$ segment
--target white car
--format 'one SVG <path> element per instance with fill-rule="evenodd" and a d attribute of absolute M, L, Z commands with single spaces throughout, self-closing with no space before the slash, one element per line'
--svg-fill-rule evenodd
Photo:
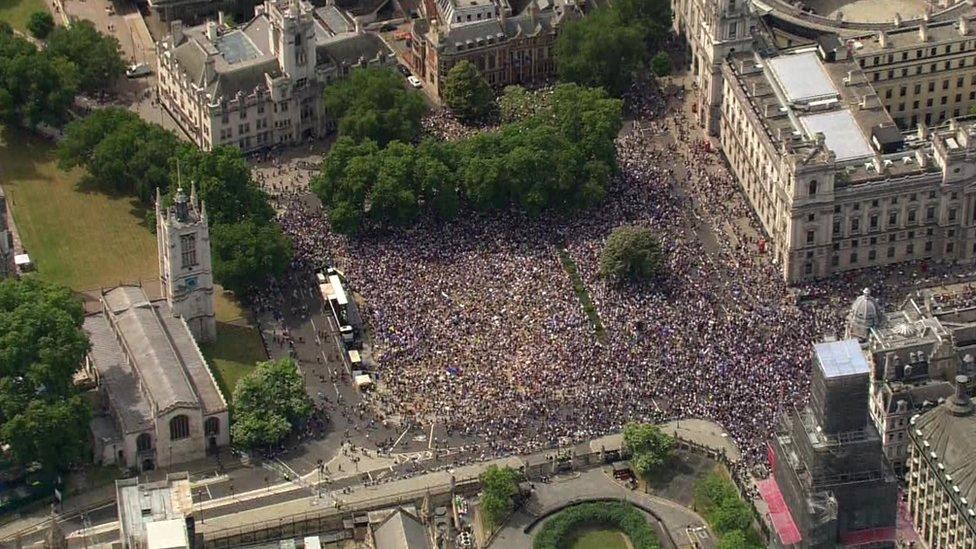
<path fill-rule="evenodd" d="M 411 75 L 407 77 L 407 79 L 408 83 L 413 87 L 417 89 L 423 88 L 422 87 L 422 83 L 420 79 L 415 76 Z"/>
<path fill-rule="evenodd" d="M 129 78 L 138 78 L 150 75 L 152 72 L 148 64 L 144 62 L 140 62 L 129 66 L 126 71 L 126 76 Z"/>

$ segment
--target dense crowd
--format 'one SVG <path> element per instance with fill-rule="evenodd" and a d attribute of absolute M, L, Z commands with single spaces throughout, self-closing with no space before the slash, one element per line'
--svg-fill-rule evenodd
<path fill-rule="evenodd" d="M 811 342 L 840 330 L 845 305 L 821 299 L 799 303 L 768 254 L 761 253 L 761 228 L 712 146 L 693 137 L 693 123 L 682 109 L 665 109 L 668 98 L 643 86 L 624 98 L 636 122 L 617 142 L 619 172 L 603 206 L 573 215 L 552 214 L 530 219 L 517 212 L 466 215 L 446 225 L 427 221 L 413 228 L 349 239 L 330 232 L 326 218 L 298 200 L 287 201 L 279 220 L 294 241 L 297 268 L 330 264 L 343 271 L 353 289 L 366 299 L 363 314 L 371 329 L 372 355 L 383 389 L 376 402 L 386 417 L 399 417 L 426 424 L 434 420 L 446 425 L 450 436 L 478 438 L 494 453 L 523 452 L 590 438 L 619 429 L 623 423 L 695 416 L 713 419 L 725 427 L 751 464 L 759 460 L 778 412 L 803 401 L 808 380 Z M 651 227 L 667 250 L 668 276 L 653 285 L 614 285 L 598 277 L 599 254 L 611 229 L 624 223 Z M 575 262 L 606 332 L 598 338 L 559 259 L 561 253 Z M 469 130 L 435 117 L 424 126 L 442 138 L 455 138 Z M 860 279 L 826 282 L 832 292 L 853 298 Z M 680 104 L 680 92 L 669 99 Z"/>

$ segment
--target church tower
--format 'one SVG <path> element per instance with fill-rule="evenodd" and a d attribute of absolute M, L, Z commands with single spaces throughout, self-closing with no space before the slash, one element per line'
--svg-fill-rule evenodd
<path fill-rule="evenodd" d="M 174 314 L 183 318 L 198 343 L 213 342 L 216 338 L 216 325 L 214 309 L 214 295 L 208 222 L 205 206 L 197 199 L 195 186 L 191 186 L 191 193 L 188 198 L 182 188 L 178 189 L 172 205 L 163 209 L 158 189 L 156 200 L 156 216 L 160 279 L 163 294 Z"/>

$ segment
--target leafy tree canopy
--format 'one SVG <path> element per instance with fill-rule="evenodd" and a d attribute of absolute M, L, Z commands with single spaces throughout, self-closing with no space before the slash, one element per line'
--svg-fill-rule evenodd
<path fill-rule="evenodd" d="M 654 55 L 651 60 L 651 68 L 655 75 L 659 77 L 664 77 L 670 75 L 672 69 L 670 56 L 665 52 L 661 51 Z"/>
<path fill-rule="evenodd" d="M 253 180 L 251 169 L 239 148 L 222 146 L 206 152 L 191 144 L 183 143 L 178 149 L 175 161 L 170 163 L 170 181 L 182 180 L 186 191 L 192 181 L 195 185 L 199 198 L 205 202 L 211 224 L 228 224 L 249 220 L 259 224 L 268 223 L 275 216 L 267 195 Z M 176 185 L 171 185 L 166 203 L 170 203 L 176 191 Z"/>
<path fill-rule="evenodd" d="M 356 142 L 369 139 L 382 145 L 395 140 L 410 142 L 418 136 L 421 128 L 420 120 L 427 111 L 427 105 L 420 91 L 406 89 L 402 76 L 387 67 L 367 67 L 353 70 L 347 78 L 325 88 L 324 108 L 338 118 L 338 132 L 340 136 L 349 136 Z"/>
<path fill-rule="evenodd" d="M 265 447 L 280 443 L 291 430 L 307 419 L 313 409 L 306 392 L 304 382 L 293 359 L 287 358 L 258 363 L 255 369 L 239 380 L 233 394 L 233 409 L 235 421 L 231 429 L 231 436 L 235 445 L 245 448 Z"/>
<path fill-rule="evenodd" d="M 38 11 L 31 14 L 28 19 L 26 26 L 31 35 L 42 40 L 48 36 L 55 27 L 55 22 L 50 12 L 46 11 Z"/>
<path fill-rule="evenodd" d="M 592 87 L 602 87 L 615 96 L 621 95 L 630 85 L 646 54 L 643 29 L 634 24 L 628 24 L 612 8 L 596 9 L 584 18 L 564 23 L 555 44 L 554 51 L 560 80 Z"/>
<path fill-rule="evenodd" d="M 243 221 L 238 223 L 216 224 L 212 226 L 212 251 L 214 267 L 214 277 L 223 287 L 242 297 L 248 296 L 265 284 L 270 277 L 280 276 L 291 259 L 292 253 L 291 243 L 278 226 L 270 223 L 260 224 L 253 221 Z"/>
<path fill-rule="evenodd" d="M 672 17 L 671 4 L 668 0 L 618 0 L 613 3 L 613 8 L 618 14 L 622 22 L 629 22 L 638 26 L 644 35 L 645 41 L 649 49 L 653 50 L 662 46 L 671 32 Z"/>
<path fill-rule="evenodd" d="M 87 20 L 77 20 L 69 27 L 58 27 L 49 35 L 46 51 L 72 62 L 78 69 L 80 80 L 80 89 L 87 92 L 95 92 L 106 89 L 118 78 L 124 74 L 125 66 L 118 41 L 115 37 L 102 34 L 97 30 L 92 22 Z"/>
<path fill-rule="evenodd" d="M 622 226 L 613 230 L 605 245 L 601 256 L 600 267 L 601 276 L 618 281 L 628 279 L 634 281 L 648 280 L 661 274 L 664 267 L 663 252 L 659 243 L 648 228 L 633 226 Z"/>
<path fill-rule="evenodd" d="M 499 526 L 504 518 L 512 509 L 511 497 L 518 493 L 518 473 L 510 467 L 499 468 L 495 465 L 491 465 L 480 476 L 482 487 L 480 502 L 482 515 L 491 528 Z"/>
<path fill-rule="evenodd" d="M 470 121 L 480 118 L 489 112 L 493 105 L 493 93 L 487 82 L 475 66 L 469 60 L 461 60 L 449 70 L 444 82 L 443 91 L 443 97 L 446 105 L 463 120 Z"/>
<path fill-rule="evenodd" d="M 10 445 L 15 459 L 22 464 L 38 462 L 47 470 L 62 470 L 82 456 L 85 447 L 89 409 L 72 384 L 72 376 L 82 363 L 89 348 L 88 338 L 81 329 L 84 315 L 81 303 L 66 288 L 45 283 L 33 278 L 0 281 L 0 440 Z"/>
<path fill-rule="evenodd" d="M 676 444 L 674 438 L 661 431 L 657 426 L 649 424 L 628 423 L 624 426 L 623 433 L 624 446 L 631 454 L 631 464 L 637 473 L 645 477 L 655 472 L 668 462 L 673 455 Z"/>
<path fill-rule="evenodd" d="M 47 50 L 39 52 L 30 42 L 12 33 L 0 32 L 0 116 L 9 121 L 16 123 L 23 121 L 31 125 L 44 124 L 58 125 L 67 119 L 69 110 L 80 83 L 80 76 L 77 67 L 68 60 Z"/>

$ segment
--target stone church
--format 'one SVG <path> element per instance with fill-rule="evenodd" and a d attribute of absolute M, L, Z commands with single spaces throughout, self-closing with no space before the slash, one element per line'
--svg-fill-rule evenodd
<path fill-rule="evenodd" d="M 207 213 L 193 189 L 188 197 L 180 188 L 171 207 L 163 208 L 158 192 L 156 207 L 161 299 L 150 299 L 142 285 L 128 285 L 100 291 L 98 298 L 99 307 L 85 318 L 84 327 L 93 344 L 82 371 L 95 386 L 96 407 L 91 425 L 95 461 L 105 465 L 116 464 L 144 471 L 200 459 L 229 443 L 228 406 L 197 344 L 215 340 L 214 294 Z"/>

